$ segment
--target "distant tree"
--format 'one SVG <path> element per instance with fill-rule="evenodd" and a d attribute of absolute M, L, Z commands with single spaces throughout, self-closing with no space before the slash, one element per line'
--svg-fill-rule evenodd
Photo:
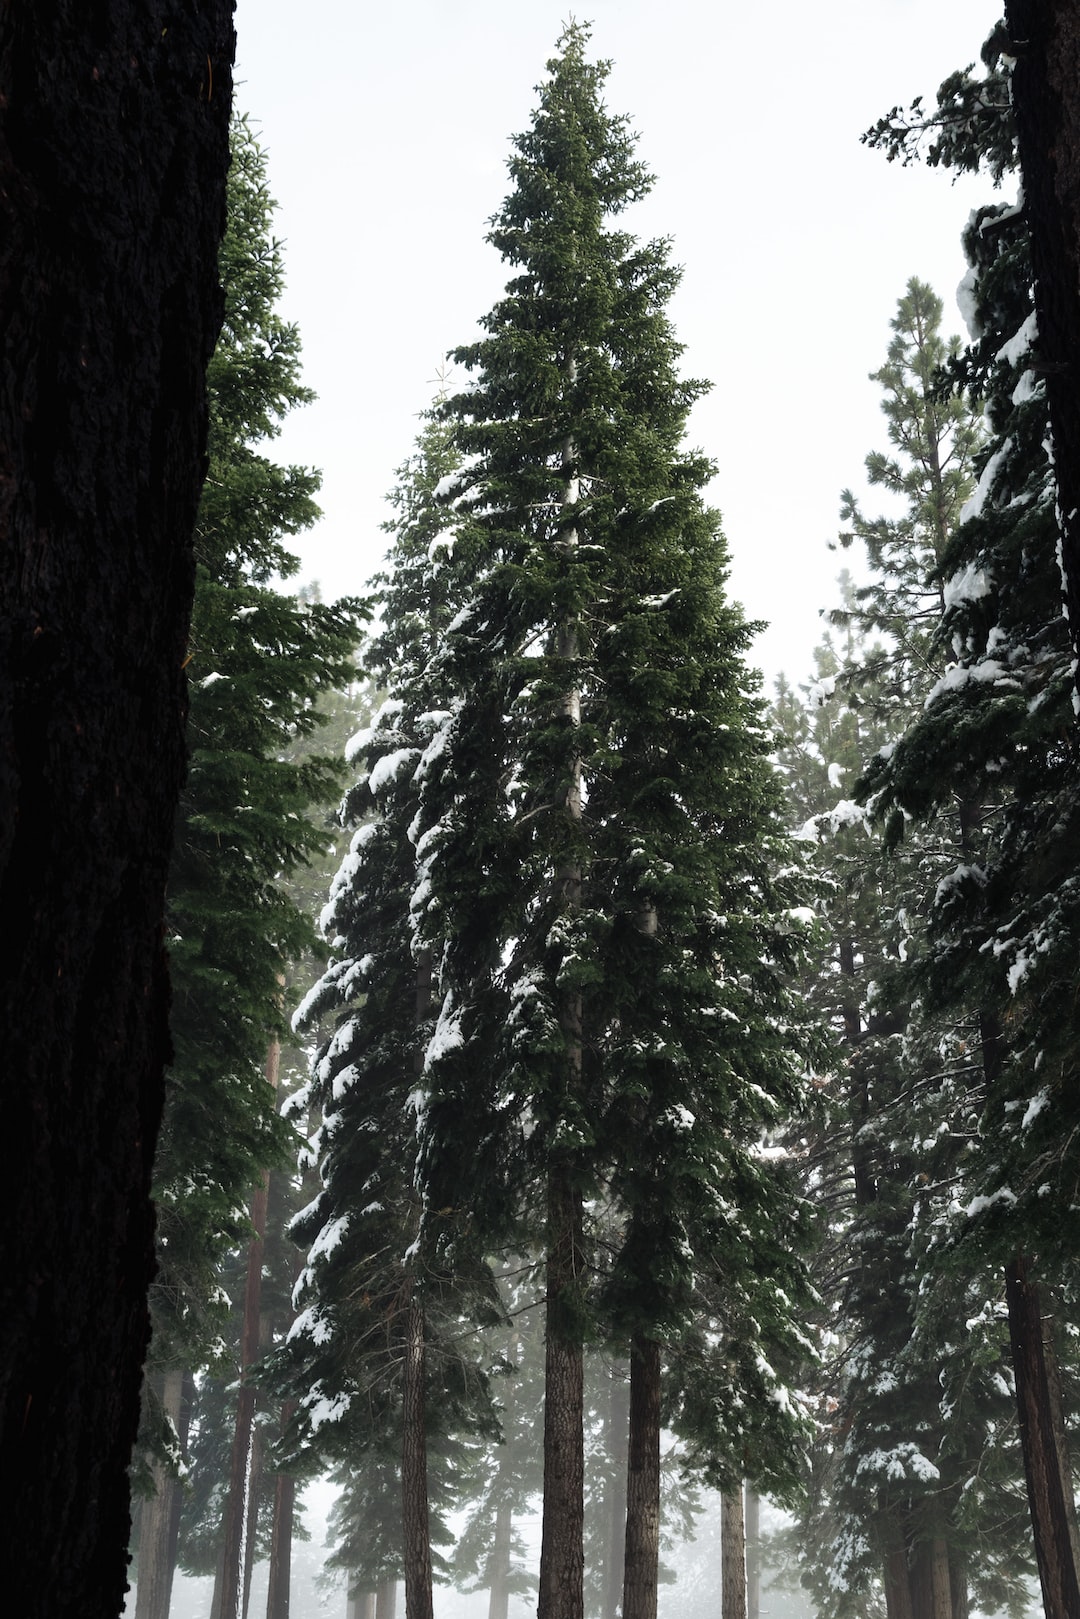
<path fill-rule="evenodd" d="M 895 843 L 912 821 L 925 822 L 955 804 L 962 821 L 962 856 L 936 888 L 929 910 L 925 987 L 927 1005 L 966 1013 L 980 1056 L 981 1119 L 965 1169 L 963 1194 L 937 1247 L 999 1263 L 1004 1271 L 1020 1429 L 1043 1596 L 1048 1616 L 1080 1613 L 1080 1554 L 1051 1321 L 1076 1295 L 1073 1182 L 1078 1121 L 1071 1077 L 1076 1060 L 1075 962 L 1080 943 L 1080 885 L 1075 858 L 1080 812 L 1072 646 L 1062 608 L 1055 484 L 1046 455 L 1047 400 L 1034 311 L 1029 242 L 1022 209 L 1000 205 L 977 210 L 963 237 L 971 268 L 963 289 L 973 343 L 954 366 L 955 382 L 986 408 L 990 437 L 979 464 L 979 484 L 940 565 L 944 607 L 942 638 L 952 661 L 890 756 L 873 761 L 862 788 Z M 985 80 L 959 74 L 939 91 L 939 117 L 954 121 L 955 159 L 972 168 L 985 159 L 999 175 L 1015 162 L 1012 124 L 998 94 L 986 94 L 987 116 L 975 127 L 953 117 L 970 84 L 1008 84 L 1011 44 L 999 27 L 984 47 Z M 904 136 L 885 130 L 880 138 L 897 149 Z"/>
<path fill-rule="evenodd" d="M 284 282 L 281 248 L 273 236 L 265 157 L 247 122 L 233 122 L 227 229 L 221 251 L 226 318 L 209 370 L 209 471 L 196 526 L 196 586 L 187 664 L 191 682 L 188 779 L 181 799 L 168 891 L 175 1052 L 155 1168 L 154 1190 L 158 1209 L 158 1269 L 151 1295 L 153 1326 L 148 1393 L 167 1372 L 204 1370 L 228 1357 L 228 1301 L 219 1285 L 223 1257 L 247 1236 L 243 1209 L 273 1163 L 283 1163 L 291 1137 L 278 1115 L 267 1073 L 268 1052 L 284 1032 L 283 979 L 287 964 L 315 944 L 313 917 L 297 904 L 289 879 L 326 845 L 325 807 L 338 791 L 344 763 L 307 742 L 324 724 L 326 699 L 350 681 L 364 611 L 356 600 L 327 605 L 286 596 L 268 580 L 294 574 L 298 564 L 282 542 L 315 522 L 318 473 L 275 463 L 262 451 L 289 410 L 313 397 L 300 383 L 300 335 L 276 313 Z M 144 1574 L 175 1556 L 176 1515 L 146 1509 L 140 1541 L 140 1619 L 165 1619 L 149 1602 Z"/>
<path fill-rule="evenodd" d="M 12 1138 L 0 1273 L 0 1510 L 4 1523 L 0 1584 L 23 1615 L 112 1619 L 123 1603 L 129 1503 L 127 1467 L 135 1434 L 152 1262 L 151 1163 L 163 1099 L 168 985 L 162 942 L 165 877 L 184 760 L 185 646 L 192 591 L 191 541 L 204 466 L 206 368 L 222 316 L 216 261 L 224 214 L 233 40 L 230 5 L 103 0 L 96 8 L 5 7 L 0 18 L 0 355 L 5 383 L 0 408 L 0 900 L 9 944 L 0 981 L 5 1047 L 5 1114 Z"/>

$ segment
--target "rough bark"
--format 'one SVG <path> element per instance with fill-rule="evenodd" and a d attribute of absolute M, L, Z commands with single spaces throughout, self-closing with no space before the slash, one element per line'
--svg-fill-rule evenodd
<path fill-rule="evenodd" d="M 1080 647 L 1080 14 L 1074 0 L 1006 0 L 1005 15 L 1015 61 L 1012 90 L 1024 192 L 1025 219 L 1030 232 L 1038 330 L 1037 359 L 1045 378 L 1054 446 L 1054 467 L 1062 532 L 1062 564 L 1074 646 Z"/>
<path fill-rule="evenodd" d="M 583 1619 L 583 1356 L 576 1315 L 581 1263 L 581 1199 L 568 1174 L 554 1166 L 549 1174 L 544 1427 L 544 1499 L 538 1607 L 538 1619 Z"/>
<path fill-rule="evenodd" d="M 721 1535 L 722 1577 L 721 1610 L 722 1619 L 746 1619 L 747 1586 L 746 1582 L 745 1537 L 742 1488 L 723 1492 L 721 1503 Z"/>
<path fill-rule="evenodd" d="M 948 1545 L 944 1537 L 939 1536 L 917 1542 L 911 1549 L 908 1559 L 908 1578 L 912 1619 L 952 1619 L 952 1595 L 950 1581 Z"/>
<path fill-rule="evenodd" d="M 181 1491 L 179 1481 L 158 1461 L 152 1468 L 157 1493 L 141 1502 L 135 1619 L 167 1619 L 175 1557 L 175 1539 L 172 1532 Z M 171 1420 L 178 1436 L 182 1437 L 185 1374 L 182 1368 L 169 1368 L 160 1380 L 159 1396 L 162 1410 Z"/>
<path fill-rule="evenodd" d="M 630 1397 L 624 1576 L 623 1619 L 656 1619 L 659 1558 L 660 1506 L 660 1429 L 661 1363 L 659 1343 L 639 1336 L 632 1343 L 630 1361 Z"/>
<path fill-rule="evenodd" d="M 629 1369 L 623 1361 L 612 1366 L 606 1419 L 608 1456 L 613 1460 L 613 1479 L 607 1503 L 607 1523 L 602 1619 L 616 1619 L 622 1604 L 625 1557 L 627 1502 L 628 1442 L 630 1409 Z"/>
<path fill-rule="evenodd" d="M 1057 1385 L 1056 1360 L 1050 1336 L 1050 1323 L 1044 1319 L 1039 1286 L 1031 1274 L 1028 1258 L 1018 1255 L 1006 1268 L 1006 1294 L 1023 1455 L 1036 1552 L 1046 1619 L 1080 1619 L 1076 1519 Z"/>
<path fill-rule="evenodd" d="M 403 1434 L 402 1467 L 404 1561 L 406 1596 L 406 1619 L 433 1619 L 432 1579 L 427 1484 L 425 1400 L 426 1362 L 423 1308 L 414 1296 L 408 1303 L 403 1384 Z"/>
<path fill-rule="evenodd" d="M 906 1542 L 898 1512 L 894 1507 L 883 1506 L 879 1518 L 883 1563 L 883 1581 L 885 1594 L 887 1619 L 914 1619 Z"/>
<path fill-rule="evenodd" d="M 955 1547 L 949 1547 L 949 1570 L 952 1608 L 952 1619 L 969 1619 L 970 1605 L 966 1555 Z"/>
<path fill-rule="evenodd" d="M 216 254 L 223 226 L 233 46 L 232 0 L 52 0 L 0 7 L 0 585 L 0 911 L 10 948 L 0 973 L 5 1118 L 10 1140 L 0 1271 L 0 1589 L 19 1594 L 21 1619 L 112 1619 L 124 1602 L 130 1500 L 127 1469 L 137 1425 L 153 1238 L 150 1179 L 167 1056 L 167 976 L 162 937 L 166 875 L 184 760 L 184 657 L 193 586 L 192 534 L 205 464 L 205 370 L 221 320 Z"/>
<path fill-rule="evenodd" d="M 747 1585 L 747 1619 L 760 1619 L 760 1606 L 761 1551 L 760 1544 L 760 1498 L 752 1486 L 748 1484 L 745 1491 L 745 1529 Z"/>

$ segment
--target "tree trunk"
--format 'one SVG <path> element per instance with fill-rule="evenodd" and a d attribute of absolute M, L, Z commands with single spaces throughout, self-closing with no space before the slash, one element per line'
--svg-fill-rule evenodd
<path fill-rule="evenodd" d="M 660 1412 L 661 1364 L 659 1343 L 639 1336 L 632 1343 L 630 1359 L 630 1397 L 624 1576 L 623 1619 L 656 1619 L 659 1557 L 660 1503 Z"/>
<path fill-rule="evenodd" d="M 887 1619 L 914 1619 L 906 1540 L 895 1508 L 887 1506 L 882 1509 L 879 1521 L 883 1546 L 883 1579 L 886 1602 Z"/>
<path fill-rule="evenodd" d="M 512 1514 L 510 1500 L 504 1497 L 500 1499 L 497 1506 L 492 1546 L 488 1564 L 488 1576 L 489 1596 L 488 1619 L 507 1619 L 509 1603 L 509 1583 L 512 1525 Z"/>
<path fill-rule="evenodd" d="M 272 1520 L 266 1619 L 289 1619 L 291 1579 L 291 1564 L 295 1503 L 295 1479 L 290 1473 L 279 1472 L 276 1477 Z M 295 1402 L 286 1400 L 282 1410 L 281 1427 L 283 1433 L 287 1428 L 293 1414 Z"/>
<path fill-rule="evenodd" d="M 745 1540 L 742 1487 L 723 1492 L 721 1503 L 721 1533 L 722 1579 L 721 1611 L 722 1619 L 746 1619 L 747 1582 L 746 1577 Z"/>
<path fill-rule="evenodd" d="M 167 1619 L 175 1553 L 175 1541 L 172 1531 L 181 1492 L 179 1480 L 160 1463 L 155 1461 L 152 1468 L 156 1489 L 155 1495 L 142 1500 L 140 1511 L 140 1526 L 135 1619 Z M 161 1410 L 171 1421 L 182 1444 L 182 1414 L 185 1374 L 182 1368 L 169 1368 L 163 1375 L 160 1391 Z"/>
<path fill-rule="evenodd" d="M 408 1303 L 403 1388 L 403 1436 L 402 1469 L 404 1560 L 406 1595 L 406 1619 L 433 1619 L 432 1584 L 427 1483 L 425 1394 L 426 1368 L 424 1317 L 420 1302 L 412 1295 Z"/>
<path fill-rule="evenodd" d="M 1030 234 L 1038 328 L 1037 355 L 1045 381 L 1052 430 L 1065 589 L 1074 646 L 1080 651 L 1080 405 L 1076 394 L 1080 381 L 1080 15 L 1073 0 L 1006 0 L 1005 15 L 1015 61 L 1011 82 L 1023 184 L 1025 218 Z"/>
<path fill-rule="evenodd" d="M 232 0 L 102 0 L 90 7 L 54 4 L 0 6 L 0 642 L 0 911 L 10 948 L 0 969 L 4 1120 L 15 1149 L 5 1165 L 7 1206 L 0 1246 L 0 1588 L 19 1602 L 21 1619 L 111 1619 L 123 1607 L 130 1522 L 128 1467 L 137 1427 L 154 1246 L 149 1184 L 169 1050 L 163 925 L 166 875 L 184 763 L 185 649 L 193 586 L 192 537 L 205 462 L 205 369 L 222 319 L 216 256 L 224 220 L 233 45 Z"/>
<path fill-rule="evenodd" d="M 1037 1559 L 1046 1619 L 1080 1619 L 1076 1519 L 1061 1411 L 1056 1362 L 1048 1321 L 1044 1321 L 1038 1284 L 1029 1274 L 1029 1261 L 1019 1254 L 1006 1268 L 1006 1293 L 1022 1447 Z"/>
<path fill-rule="evenodd" d="M 583 1619 L 583 1361 L 578 1310 L 581 1267 L 581 1200 L 566 1170 L 554 1166 L 549 1173 L 544 1426 L 544 1490 L 538 1619 Z"/>
<path fill-rule="evenodd" d="M 397 1582 L 395 1578 L 383 1582 L 376 1593 L 375 1612 L 375 1619 L 395 1619 L 397 1592 Z"/>
<path fill-rule="evenodd" d="M 760 1619 L 760 1588 L 761 1566 L 760 1543 L 760 1499 L 754 1487 L 747 1483 L 745 1491 L 745 1522 L 747 1589 L 747 1619 Z"/>
<path fill-rule="evenodd" d="M 241 1619 L 248 1619 L 252 1580 L 257 1551 L 257 1530 L 263 1490 L 263 1443 L 258 1427 L 253 1425 L 250 1444 L 247 1486 L 245 1500 L 245 1511 Z"/>
<path fill-rule="evenodd" d="M 220 1582 L 220 1619 L 239 1619 L 242 1600 L 242 1567 L 252 1439 L 257 1391 L 246 1375 L 259 1354 L 261 1326 L 261 1288 L 270 1177 L 267 1170 L 252 1198 L 251 1217 L 253 1235 L 249 1246 L 240 1360 L 240 1381 L 223 1528 L 223 1547 Z M 280 1056 L 280 1045 L 274 1041 L 268 1051 L 265 1074 L 268 1082 L 276 1091 Z"/>
<path fill-rule="evenodd" d="M 951 1597 L 952 1619 L 969 1619 L 970 1610 L 966 1555 L 954 1546 L 949 1547 L 949 1570 Z"/>
<path fill-rule="evenodd" d="M 183 1491 L 178 1481 L 174 1481 L 176 1486 L 172 1491 L 169 1530 L 169 1551 L 167 1565 L 167 1584 L 164 1606 L 164 1612 L 167 1617 L 171 1609 L 173 1586 L 178 1556 L 179 1536 L 183 1504 Z M 195 1398 L 195 1379 L 192 1371 L 186 1369 L 183 1378 L 179 1431 L 182 1454 L 187 1455 L 191 1419 Z"/>
<path fill-rule="evenodd" d="M 908 1578 L 913 1619 L 952 1619 L 952 1596 L 950 1580 L 948 1545 L 942 1536 L 916 1542 L 910 1554 Z"/>
<path fill-rule="evenodd" d="M 621 1362 L 611 1366 L 608 1405 L 606 1416 L 607 1448 L 611 1473 L 611 1483 L 608 1494 L 602 1619 L 616 1619 L 622 1605 L 625 1557 L 627 1506 L 628 1443 L 630 1408 L 629 1368 Z"/>

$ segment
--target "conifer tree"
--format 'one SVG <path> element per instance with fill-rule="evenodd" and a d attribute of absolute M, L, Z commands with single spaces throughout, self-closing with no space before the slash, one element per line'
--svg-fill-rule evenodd
<path fill-rule="evenodd" d="M 943 639 L 954 660 L 927 696 L 926 707 L 888 759 L 878 759 L 867 774 L 865 792 L 895 840 L 907 819 L 928 820 L 952 802 L 961 810 L 964 856 L 937 886 L 930 909 L 925 980 L 928 1003 L 965 1012 L 980 1056 L 981 1121 L 968 1173 L 938 1247 L 1004 1265 L 1019 1417 L 1044 1603 L 1049 1615 L 1080 1612 L 1075 1518 L 1054 1363 L 1048 1289 L 1058 1288 L 1059 1305 L 1074 1290 L 1073 1185 L 1075 1019 L 1072 1002 L 1078 923 L 1076 892 L 1077 749 L 1070 644 L 1062 609 L 1053 480 L 1044 449 L 1047 421 L 1025 225 L 1020 207 L 978 209 L 964 236 L 971 269 L 964 292 L 973 342 L 956 369 L 956 381 L 985 405 L 992 437 L 980 461 L 979 484 L 940 566 L 944 602 Z M 985 157 L 999 175 L 1015 161 L 1011 119 L 992 90 L 985 90 L 982 128 L 966 128 L 956 112 L 980 86 L 1007 86 L 1010 60 L 1000 28 L 984 47 L 985 81 L 958 75 L 939 91 L 939 121 L 954 128 L 951 154 L 972 168 Z M 911 126 L 895 118 L 874 135 L 893 151 L 904 150 Z"/>
<path fill-rule="evenodd" d="M 432 654 L 453 610 L 449 566 L 454 526 L 434 500 L 435 489 L 460 461 L 446 426 L 429 420 L 392 496 L 390 572 L 379 579 L 383 624 L 367 650 L 367 671 L 383 697 L 372 723 L 350 741 L 348 756 L 365 767 L 342 806 L 345 820 L 356 828 L 323 916 L 335 950 L 330 964 L 296 1016 L 300 1028 L 319 1015 L 337 1013 L 337 1029 L 317 1056 L 309 1095 L 322 1120 L 310 1151 L 322 1188 L 293 1224 L 295 1236 L 310 1248 L 296 1293 L 301 1310 L 278 1365 L 298 1398 L 292 1445 L 314 1454 L 351 1458 L 350 1489 L 357 1498 L 370 1486 L 357 1454 L 396 1455 L 401 1504 L 393 1547 L 404 1571 L 409 1616 L 430 1612 L 433 1560 L 429 1541 L 424 1448 L 442 1449 L 490 1418 L 484 1379 L 459 1342 L 472 1308 L 491 1319 L 495 1291 L 482 1255 L 470 1272 L 422 1263 L 417 1245 L 419 1206 L 415 1191 L 417 1081 L 429 1032 L 430 951 L 415 940 L 410 901 L 414 885 L 417 791 L 413 777 L 424 747 L 443 716 Z M 347 1533 L 342 1557 L 354 1575 L 378 1583 L 381 1568 L 355 1560 Z M 445 1468 L 435 1480 L 438 1507 L 455 1488 Z"/>
<path fill-rule="evenodd" d="M 665 242 L 637 243 L 615 221 L 651 184 L 624 119 L 610 115 L 600 98 L 609 67 L 586 61 L 587 30 L 572 24 L 562 37 L 530 128 L 515 140 L 510 193 L 488 237 L 514 271 L 503 298 L 483 321 L 485 336 L 452 356 L 473 380 L 442 407 L 466 463 L 442 497 L 457 519 L 454 564 L 464 595 L 438 659 L 450 698 L 444 720 L 419 759 L 418 878 L 413 910 L 438 972 L 439 1015 L 426 1058 L 419 1123 L 424 1251 L 461 1261 L 470 1246 L 502 1242 L 522 1212 L 539 1221 L 546 1251 L 545 1514 L 540 1581 L 541 1619 L 577 1619 L 582 1605 L 582 1341 L 600 1329 L 629 1344 L 638 1382 L 633 1418 L 648 1475 L 642 1512 L 655 1525 L 660 1361 L 693 1318 L 699 1281 L 719 1272 L 746 1323 L 781 1341 L 792 1327 L 772 1288 L 765 1230 L 797 1216 L 757 1145 L 799 1097 L 806 1050 L 786 984 L 803 932 L 755 684 L 744 663 L 751 628 L 724 594 L 725 552 L 716 515 L 702 503 L 712 465 L 681 445 L 688 409 L 704 385 L 681 380 L 665 305 L 679 279 Z M 601 1301 L 592 1296 L 592 1211 L 613 1206 L 621 1234 Z M 655 1532 L 634 1588 L 635 1615 L 655 1605 Z M 748 1400 L 779 1413 L 777 1377 L 767 1370 Z"/>
<path fill-rule="evenodd" d="M 221 252 L 226 318 L 209 370 L 209 472 L 196 527 L 196 588 L 187 662 L 190 681 L 189 772 L 180 807 L 168 889 L 175 1053 L 155 1168 L 159 1266 L 151 1294 L 153 1330 L 147 1390 L 151 1418 L 156 1382 L 168 1370 L 197 1371 L 225 1357 L 229 1306 L 220 1286 L 221 1261 L 246 1232 L 242 1209 L 271 1163 L 282 1161 L 289 1140 L 264 1073 L 268 1047 L 284 1029 L 281 978 L 287 963 L 315 942 L 312 920 L 296 905 L 287 880 L 327 839 L 318 810 L 333 794 L 342 772 L 338 760 L 313 750 L 297 758 L 296 742 L 318 730 L 320 698 L 349 682 L 363 613 L 359 602 L 303 603 L 268 583 L 298 568 L 282 542 L 316 520 L 317 473 L 279 465 L 262 452 L 288 410 L 312 398 L 300 381 L 300 337 L 275 310 L 284 284 L 281 247 L 274 237 L 265 158 L 247 122 L 233 124 L 226 233 Z M 139 1544 L 144 1574 L 153 1560 L 149 1533 Z M 171 1555 L 159 1544 L 154 1560 Z"/>

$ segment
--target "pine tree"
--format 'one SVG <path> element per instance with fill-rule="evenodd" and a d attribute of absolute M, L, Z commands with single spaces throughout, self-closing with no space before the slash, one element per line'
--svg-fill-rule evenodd
<path fill-rule="evenodd" d="M 925 710 L 888 758 L 873 762 L 864 789 L 895 841 L 907 819 L 926 820 L 955 803 L 962 819 L 963 856 L 937 886 L 929 910 L 926 1002 L 965 1013 L 979 1054 L 981 1116 L 971 1163 L 937 1250 L 1004 1266 L 1019 1416 L 1040 1574 L 1048 1615 L 1080 1611 L 1076 1532 L 1054 1362 L 1048 1289 L 1059 1288 L 1059 1302 L 1072 1294 L 1075 1247 L 1071 1229 L 1075 1113 L 1069 1080 L 1076 1046 L 1072 1001 L 1077 935 L 1075 848 L 1077 754 L 1070 643 L 1062 610 L 1053 481 L 1044 450 L 1047 426 L 1045 387 L 1038 369 L 1027 234 L 1020 208 L 1000 206 L 977 210 L 964 236 L 971 269 L 965 291 L 973 343 L 956 367 L 956 381 L 986 408 L 990 434 L 975 494 L 942 561 L 943 640 L 954 660 L 927 696 Z M 982 132 L 958 121 L 954 155 L 973 168 L 986 153 L 998 175 L 1014 162 L 1012 125 L 990 91 Z M 950 121 L 978 82 L 966 74 L 941 87 L 939 121 Z M 986 84 L 1007 85 L 1009 65 L 1000 28 L 985 46 Z M 899 151 L 907 137 L 894 123 L 876 135 Z M 992 111 L 998 121 L 991 139 L 981 139 Z"/>
<path fill-rule="evenodd" d="M 608 113 L 600 98 L 608 67 L 585 60 L 586 30 L 574 24 L 563 35 L 530 130 L 516 139 L 509 195 L 488 237 L 515 273 L 478 342 L 454 353 L 473 381 L 442 407 L 466 463 L 442 497 L 457 520 L 454 565 L 464 596 L 438 659 L 452 701 L 419 763 L 417 923 L 438 970 L 439 1017 L 427 1055 L 419 1123 L 425 1252 L 460 1258 L 470 1244 L 500 1244 L 524 1212 L 543 1229 L 547 1270 L 545 1516 L 539 1595 L 542 1619 L 572 1619 L 582 1611 L 582 1341 L 599 1329 L 628 1344 L 641 1373 L 649 1455 L 657 1446 L 660 1360 L 694 1317 L 699 1279 L 720 1271 L 743 1320 L 782 1340 L 791 1327 L 771 1290 L 767 1237 L 794 1207 L 757 1150 L 761 1135 L 798 1101 L 805 1051 L 786 983 L 803 935 L 755 683 L 743 664 L 751 629 L 724 595 L 725 553 L 716 515 L 701 500 L 713 467 L 681 446 L 688 408 L 704 385 L 681 380 L 665 305 L 679 279 L 664 241 L 641 245 L 611 223 L 651 185 L 624 120 Z M 621 1233 L 602 1302 L 589 1297 L 592 1210 L 611 1204 Z M 655 1542 L 638 1589 L 646 1608 L 655 1601 Z M 770 1372 L 745 1392 L 758 1405 L 776 1385 Z"/>
<path fill-rule="evenodd" d="M 289 409 L 312 397 L 300 383 L 299 334 L 275 312 L 284 281 L 280 244 L 273 238 L 265 156 L 245 120 L 233 125 L 227 228 L 221 251 L 226 320 L 209 369 L 209 473 L 196 527 L 196 587 L 187 661 L 190 689 L 188 781 L 181 799 L 168 892 L 175 1053 L 155 1168 L 159 1264 L 151 1295 L 153 1330 L 149 1371 L 205 1369 L 224 1355 L 228 1307 L 218 1280 L 223 1256 L 245 1236 L 244 1205 L 272 1163 L 283 1161 L 289 1139 L 265 1076 L 268 1050 L 284 1028 L 281 979 L 288 961 L 314 943 L 313 925 L 289 893 L 289 876 L 326 843 L 319 811 L 341 778 L 338 760 L 313 751 L 297 759 L 295 744 L 321 725 L 320 698 L 349 681 L 363 613 L 359 602 L 304 603 L 270 586 L 269 577 L 294 573 L 298 564 L 281 543 L 316 520 L 317 473 L 276 464 L 261 451 Z"/>
<path fill-rule="evenodd" d="M 302 1308 L 280 1360 L 281 1373 L 298 1395 L 293 1444 L 314 1454 L 368 1456 L 396 1450 L 402 1505 L 394 1547 L 404 1572 L 409 1615 L 430 1612 L 433 1560 L 429 1543 L 424 1448 L 442 1450 L 490 1419 L 484 1376 L 460 1343 L 473 1307 L 491 1319 L 495 1291 L 482 1255 L 469 1271 L 423 1264 L 417 1250 L 419 1207 L 414 1189 L 417 1082 L 429 1025 L 431 962 L 426 946 L 417 947 L 409 901 L 413 889 L 417 761 L 441 718 L 439 688 L 432 678 L 433 650 L 452 613 L 447 556 L 454 538 L 433 492 L 460 461 L 444 426 L 429 421 L 391 499 L 392 571 L 379 579 L 383 624 L 367 650 L 367 671 L 384 697 L 371 724 L 351 740 L 348 756 L 367 767 L 345 799 L 344 817 L 357 830 L 333 885 L 323 919 L 335 943 L 333 960 L 297 1015 L 299 1027 L 320 1014 L 338 1013 L 336 1030 L 317 1056 L 309 1095 L 322 1119 L 310 1153 L 320 1172 L 321 1190 L 293 1224 L 296 1237 L 309 1245 L 308 1261 L 296 1293 Z M 369 1560 L 351 1560 L 348 1537 L 342 1559 L 370 1590 L 384 1575 Z M 453 1471 L 433 1475 L 437 1507 L 454 1494 Z M 372 1488 L 367 1460 L 349 1483 L 354 1496 Z"/>

